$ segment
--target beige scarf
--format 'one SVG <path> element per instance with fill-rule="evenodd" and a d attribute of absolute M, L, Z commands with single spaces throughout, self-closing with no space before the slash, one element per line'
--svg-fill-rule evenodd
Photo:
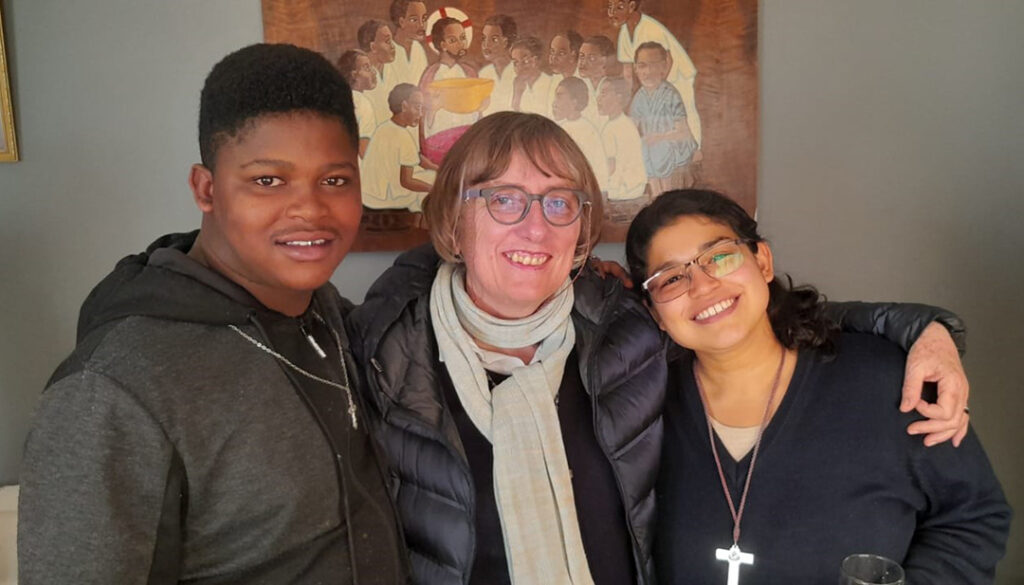
<path fill-rule="evenodd" d="M 529 318 L 506 321 L 487 314 L 474 305 L 464 288 L 464 271 L 452 263 L 444 263 L 437 274 L 431 291 L 430 310 L 441 359 L 445 364 L 461 402 L 477 429 L 492 443 L 494 486 L 511 579 L 514 584 L 557 584 L 592 585 L 576 513 L 575 501 L 555 403 L 567 359 L 576 339 L 570 316 L 574 298 L 571 283 Z M 473 339 L 500 348 L 517 348 L 540 343 L 532 364 L 514 368 L 508 378 L 490 391 Z"/>

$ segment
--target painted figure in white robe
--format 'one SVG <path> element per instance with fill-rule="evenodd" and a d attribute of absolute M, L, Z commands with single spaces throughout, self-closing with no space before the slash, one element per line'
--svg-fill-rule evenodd
<path fill-rule="evenodd" d="M 579 50 L 584 38 L 577 31 L 569 29 L 558 32 L 551 39 L 549 44 L 548 63 L 552 75 L 550 101 L 554 101 L 554 93 L 559 83 L 567 77 L 579 77 L 577 72 L 579 57 Z"/>
<path fill-rule="evenodd" d="M 511 47 L 518 37 L 518 28 L 514 18 L 504 14 L 496 14 L 488 18 L 484 23 L 481 36 L 481 52 L 488 64 L 480 69 L 478 77 L 494 80 L 494 86 L 488 102 L 481 115 L 485 116 L 496 112 L 512 110 L 513 87 L 515 75 L 514 69 L 511 65 Z"/>
<path fill-rule="evenodd" d="M 583 117 L 582 113 L 589 101 L 587 87 L 581 79 L 574 77 L 568 77 L 560 82 L 556 89 L 552 110 L 553 117 L 577 144 L 589 163 L 603 192 L 608 192 L 608 160 L 603 145 L 600 132 L 590 121 Z"/>
<path fill-rule="evenodd" d="M 638 49 L 635 58 L 635 68 L 640 86 L 632 101 L 630 115 L 642 136 L 644 161 L 653 197 L 669 190 L 693 187 L 696 181 L 693 157 L 698 148 L 687 123 L 687 112 L 678 91 L 665 79 L 668 71 L 667 52 L 660 44 L 651 42 L 642 44 Z"/>
<path fill-rule="evenodd" d="M 632 200 L 642 204 L 646 204 L 645 190 L 648 180 L 643 159 L 642 141 L 634 122 L 626 113 L 632 97 L 630 83 L 621 77 L 605 78 L 597 95 L 597 111 L 607 120 L 601 130 L 602 141 L 608 161 L 608 202 Z"/>
<path fill-rule="evenodd" d="M 388 97 L 395 84 L 392 64 L 395 59 L 396 51 L 391 30 L 388 24 L 381 20 L 373 19 L 363 23 L 358 30 L 357 39 L 360 49 L 366 53 L 376 73 L 377 83 L 374 88 L 364 91 L 364 95 L 368 98 L 373 107 L 377 126 L 391 118 L 391 112 L 388 106 Z"/>
<path fill-rule="evenodd" d="M 404 83 L 417 84 L 428 65 L 428 59 L 423 43 L 425 38 L 426 14 L 426 4 L 418 0 L 392 0 L 390 7 L 390 15 L 394 28 L 394 43 L 396 47 L 395 59 L 392 64 L 394 83 Z"/>
<path fill-rule="evenodd" d="M 585 38 L 581 46 L 579 56 L 579 75 L 586 83 L 590 98 L 589 106 L 582 114 L 599 128 L 606 122 L 597 111 L 596 97 L 602 82 L 607 77 L 612 74 L 613 69 L 617 69 L 618 64 L 615 56 L 615 44 L 607 37 L 600 34 Z"/>
<path fill-rule="evenodd" d="M 417 86 L 402 83 L 396 86 L 389 95 L 389 101 L 393 114 L 391 118 L 378 126 L 370 140 L 361 169 L 362 179 L 363 205 L 372 209 L 407 209 L 414 212 L 420 211 L 423 198 L 431 187 L 431 183 L 415 176 L 417 166 L 421 164 L 421 156 L 413 134 L 408 130 L 421 123 L 424 101 L 423 94 Z"/>
<path fill-rule="evenodd" d="M 636 50 L 645 42 L 656 42 L 666 49 L 669 55 L 668 60 L 669 65 L 666 80 L 675 87 L 681 97 L 688 114 L 688 124 L 692 135 L 699 146 L 702 140 L 702 130 L 695 99 L 694 84 L 697 70 L 685 49 L 672 33 L 661 23 L 641 10 L 642 0 L 607 0 L 607 15 L 613 26 L 619 27 L 617 59 L 624 65 L 623 76 L 628 80 L 632 79 L 632 69 Z M 697 163 L 703 155 L 697 154 Z"/>
<path fill-rule="evenodd" d="M 352 49 L 342 54 L 337 61 L 337 67 L 351 87 L 358 130 L 358 152 L 360 159 L 363 159 L 370 139 L 377 126 L 376 119 L 372 104 L 363 92 L 374 90 L 377 84 L 376 73 L 367 54 L 359 49 Z"/>
<path fill-rule="evenodd" d="M 463 25 L 459 20 L 449 17 L 442 17 L 435 22 L 431 29 L 431 42 L 439 54 L 439 61 L 428 67 L 424 72 L 418 85 L 427 97 L 424 119 L 420 129 L 420 141 L 423 154 L 435 164 L 440 164 L 444 156 L 461 135 L 479 118 L 479 112 L 465 113 L 451 112 L 443 108 L 437 92 L 430 87 L 432 82 L 446 79 L 467 78 L 477 78 L 477 71 L 462 61 L 467 53 L 467 37 Z"/>
<path fill-rule="evenodd" d="M 551 118 L 551 76 L 542 70 L 543 59 L 545 58 L 545 48 L 540 39 L 534 36 L 519 38 L 511 47 L 511 57 L 516 76 L 514 82 L 513 107 L 515 111 L 534 113 Z"/>

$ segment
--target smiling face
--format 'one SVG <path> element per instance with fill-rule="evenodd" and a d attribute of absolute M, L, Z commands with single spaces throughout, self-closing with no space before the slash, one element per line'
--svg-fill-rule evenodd
<path fill-rule="evenodd" d="M 377 84 L 377 79 L 376 72 L 373 68 L 368 56 L 361 55 L 356 58 L 354 72 L 352 76 L 352 89 L 358 91 L 366 91 L 374 89 Z"/>
<path fill-rule="evenodd" d="M 667 78 L 668 68 L 668 64 L 664 55 L 658 49 L 643 49 L 637 52 L 635 67 L 636 73 L 640 83 L 645 89 L 651 90 L 655 89 Z"/>
<path fill-rule="evenodd" d="M 485 59 L 492 62 L 498 59 L 507 58 L 508 54 L 508 39 L 503 33 L 501 27 L 488 24 L 483 27 L 482 32 L 481 47 L 482 53 Z"/>
<path fill-rule="evenodd" d="M 377 30 L 373 41 L 370 45 L 370 51 L 379 63 L 389 63 L 394 61 L 396 54 L 396 49 L 393 40 L 392 34 L 388 26 L 380 26 Z"/>
<path fill-rule="evenodd" d="M 400 33 L 403 37 L 423 41 L 425 37 L 426 13 L 426 5 L 422 2 L 410 2 L 407 7 L 405 15 L 399 19 L 397 25 Z"/>
<path fill-rule="evenodd" d="M 441 43 L 441 50 L 452 58 L 458 60 L 466 54 L 467 36 L 463 27 L 461 24 L 449 24 L 443 28 L 443 37 Z"/>
<path fill-rule="evenodd" d="M 721 353 L 736 349 L 764 334 L 773 335 L 767 311 L 769 297 L 768 284 L 774 276 L 771 252 L 767 245 L 761 241 L 756 254 L 743 245 L 744 262 L 736 271 L 715 280 L 695 266 L 690 267 L 692 282 L 689 290 L 677 298 L 663 303 L 650 303 L 652 314 L 661 327 L 678 343 L 697 352 Z M 716 243 L 739 237 L 731 228 L 702 216 L 685 216 L 658 231 L 652 238 L 647 256 L 649 276 L 666 267 L 687 262 Z"/>
<path fill-rule="evenodd" d="M 569 274 L 581 228 L 580 219 L 565 227 L 552 226 L 543 216 L 539 202 L 534 201 L 525 219 L 514 225 L 501 225 L 489 215 L 482 198 L 474 198 L 464 205 L 460 215 L 458 245 L 466 265 L 466 288 L 471 298 L 478 307 L 492 315 L 504 318 L 521 318 L 532 314 L 561 288 Z M 515 185 L 530 193 L 543 193 L 554 187 L 577 188 L 569 180 L 545 174 L 531 164 L 524 155 L 517 153 L 512 156 L 508 169 L 499 177 L 475 187 L 498 185 Z"/>
<path fill-rule="evenodd" d="M 567 37 L 563 35 L 557 35 L 551 39 L 549 50 L 549 61 L 553 71 L 567 77 L 570 76 L 575 72 L 578 59 L 578 52 L 572 51 L 570 43 Z"/>
<path fill-rule="evenodd" d="M 362 213 L 357 154 L 349 132 L 338 119 L 305 113 L 290 113 L 257 117 L 234 138 L 229 138 L 216 152 L 215 172 L 196 164 L 191 171 L 190 185 L 203 216 L 200 236 L 192 255 L 246 289 L 268 307 L 286 314 L 300 314 L 308 305 L 313 290 L 325 284 L 351 248 Z"/>

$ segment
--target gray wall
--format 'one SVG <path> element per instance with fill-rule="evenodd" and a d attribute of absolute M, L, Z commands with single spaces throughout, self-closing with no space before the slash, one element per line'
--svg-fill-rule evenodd
<path fill-rule="evenodd" d="M 974 420 L 1013 503 L 1024 503 L 1024 467 L 1012 450 L 1024 440 L 1016 420 L 1022 412 L 1024 385 L 1010 366 L 1020 361 L 1024 310 L 1018 298 L 1024 291 L 1023 237 L 1016 225 L 1024 215 L 1024 165 L 1016 162 L 1024 148 L 1024 118 L 1020 111 L 1024 89 L 1024 37 L 1017 29 L 1024 20 L 1024 2 L 933 0 L 763 0 L 761 9 L 762 129 L 759 214 L 765 232 L 773 239 L 781 267 L 799 280 L 817 283 L 830 297 L 921 301 L 951 307 L 966 318 L 972 330 L 966 363 L 972 383 Z M 198 91 L 205 73 L 222 54 L 261 38 L 260 9 L 257 0 L 96 0 L 92 1 L 7 0 L 3 3 L 22 163 L 0 166 L 0 429 L 0 484 L 17 482 L 21 448 L 37 396 L 52 369 L 72 347 L 78 303 L 118 257 L 142 248 L 156 234 L 192 228 L 199 221 L 185 184 L 187 167 L 199 157 L 194 143 Z M 393 254 L 351 255 L 335 279 L 343 293 L 357 300 Z M 1001 583 L 1024 583 L 1024 553 L 1018 537 L 1001 569 Z M 599 251 L 607 257 L 619 257 L 618 247 L 606 246 Z"/>

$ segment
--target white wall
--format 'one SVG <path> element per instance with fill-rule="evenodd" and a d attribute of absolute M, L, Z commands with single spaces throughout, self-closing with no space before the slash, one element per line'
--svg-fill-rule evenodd
<path fill-rule="evenodd" d="M 1024 385 L 1010 366 L 1020 361 L 1024 313 L 1018 298 L 1024 290 L 1023 235 L 1017 225 L 1024 216 L 1024 165 L 1014 163 L 1024 148 L 1024 37 L 1017 29 L 1024 21 L 1024 2 L 933 0 L 763 0 L 761 8 L 762 128 L 759 213 L 765 232 L 773 239 L 781 266 L 798 280 L 814 282 L 833 298 L 912 300 L 944 305 L 964 315 L 970 327 L 970 350 L 966 362 L 972 382 L 974 419 L 1012 502 L 1024 502 L 1024 467 L 1013 451 L 1024 439 L 1016 420 L 1024 409 Z M 22 162 L 0 169 L 0 484 L 17 482 L 22 445 L 36 399 L 52 369 L 72 348 L 78 304 L 121 255 L 139 250 L 159 233 L 193 228 L 199 222 L 184 182 L 188 165 L 198 159 L 195 130 L 199 87 L 212 64 L 227 52 L 262 38 L 258 0 L 3 0 Z M 335 280 L 344 294 L 357 300 L 394 254 L 350 255 Z M 1001 570 L 1000 584 L 1024 583 L 1024 551 L 1018 538 Z M 604 246 L 602 255 L 618 256 L 617 247 Z"/>
<path fill-rule="evenodd" d="M 761 5 L 762 135 L 759 197 L 761 226 L 774 243 L 781 270 L 792 272 L 795 280 L 816 283 L 830 298 L 921 301 L 952 308 L 967 320 L 970 346 L 965 361 L 972 387 L 972 418 L 1012 504 L 1024 505 L 1024 467 L 1020 453 L 1024 438 L 1020 420 L 1024 412 L 1024 381 L 1014 367 L 1022 363 L 1024 340 L 1024 165 L 1019 161 L 1024 148 L 1024 34 L 1024 2 L 933 0 L 770 0 Z M 1011 537 L 1009 557 L 1000 568 L 1000 583 L 1024 583 L 1024 543 L 1018 521 Z"/>

